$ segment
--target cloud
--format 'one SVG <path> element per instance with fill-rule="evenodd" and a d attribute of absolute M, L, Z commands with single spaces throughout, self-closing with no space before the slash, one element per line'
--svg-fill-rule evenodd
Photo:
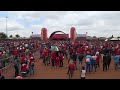
<path fill-rule="evenodd" d="M 120 11 L 8 11 L 7 14 L 9 18 L 8 19 L 8 25 L 9 35 L 12 33 L 18 33 L 22 36 L 27 36 L 27 37 L 31 35 L 31 32 L 35 32 L 33 33 L 38 34 L 40 33 L 42 28 L 45 27 L 47 28 L 48 32 L 48 38 L 52 32 L 59 30 L 64 31 L 64 32 L 69 34 L 70 33 L 70 29 L 73 25 L 75 27 L 78 34 L 83 33 L 89 32 L 88 33 L 88 35 L 93 36 L 104 36 L 108 37 L 112 35 L 117 36 L 119 36 L 120 32 L 119 27 L 120 29 Z M 0 18 L 0 31 L 4 31 L 5 33 L 5 18 L 1 17 Z"/>

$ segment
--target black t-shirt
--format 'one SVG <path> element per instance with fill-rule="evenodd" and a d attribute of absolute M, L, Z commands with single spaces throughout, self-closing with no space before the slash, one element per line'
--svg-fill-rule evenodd
<path fill-rule="evenodd" d="M 78 58 L 78 59 L 82 61 L 84 57 L 83 53 L 82 55 L 81 53 Z"/>

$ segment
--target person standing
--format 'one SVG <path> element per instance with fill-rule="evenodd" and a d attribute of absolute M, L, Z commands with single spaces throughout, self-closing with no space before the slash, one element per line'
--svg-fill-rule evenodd
<path fill-rule="evenodd" d="M 106 70 L 107 72 L 107 65 L 108 63 L 107 60 L 108 62 L 107 58 L 108 60 L 106 53 L 105 53 L 103 57 L 103 71 Z"/>
<path fill-rule="evenodd" d="M 55 57 L 56 54 L 54 50 L 51 54 L 51 62 L 53 67 L 54 67 L 55 61 L 56 55 Z"/>
<path fill-rule="evenodd" d="M 72 59 L 69 63 L 68 68 L 68 72 L 69 78 L 70 80 L 73 76 L 75 68 L 75 65 Z"/>
<path fill-rule="evenodd" d="M 108 71 L 111 63 L 111 54 L 109 54 L 107 55 L 108 59 L 107 63 L 108 63 L 107 65 Z"/>
<path fill-rule="evenodd" d="M 99 65 L 100 59 L 100 55 L 98 54 L 96 54 L 97 58 L 96 59 L 97 64 L 96 67 L 97 69 L 97 67 L 100 68 L 100 63 Z"/>
<path fill-rule="evenodd" d="M 60 59 L 58 55 L 59 54 L 56 54 L 55 65 L 55 66 L 57 69 L 60 65 Z"/>
<path fill-rule="evenodd" d="M 62 53 L 59 54 L 60 63 L 60 67 L 63 67 L 63 61 L 64 57 Z"/>
<path fill-rule="evenodd" d="M 79 64 L 79 68 L 81 64 L 82 66 L 84 55 L 80 52 L 79 57 L 78 55 Z"/>
<path fill-rule="evenodd" d="M 86 61 L 86 72 L 88 72 L 89 71 L 90 73 L 90 67 L 92 58 L 90 54 L 88 53 L 87 52 Z"/>
<path fill-rule="evenodd" d="M 8 58 L 8 56 L 5 51 L 3 51 L 2 58 L 1 62 L 2 60 L 2 66 L 5 67 L 6 65 L 6 61 Z"/>
<path fill-rule="evenodd" d="M 96 73 L 96 64 L 97 64 L 96 60 L 97 56 L 94 54 L 92 57 L 91 63 L 92 69 L 91 71 L 93 71 L 93 68 Z"/>
<path fill-rule="evenodd" d="M 118 68 L 119 62 L 119 56 L 116 54 L 114 57 L 115 70 L 119 69 Z"/>
<path fill-rule="evenodd" d="M 76 63 L 77 59 L 77 55 L 75 50 L 72 55 L 72 59 L 75 65 L 75 66 L 77 70 L 77 64 Z"/>
<path fill-rule="evenodd" d="M 20 69 L 19 71 L 20 67 L 19 69 L 20 63 L 20 61 L 17 54 L 14 59 L 14 63 L 15 73 L 15 77 L 18 76 Z"/>
<path fill-rule="evenodd" d="M 84 66 L 82 66 L 81 75 L 81 79 L 85 79 L 86 77 L 86 71 Z"/>

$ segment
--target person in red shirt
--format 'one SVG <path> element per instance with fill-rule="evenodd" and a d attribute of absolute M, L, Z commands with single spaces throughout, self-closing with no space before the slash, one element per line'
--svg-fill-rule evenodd
<path fill-rule="evenodd" d="M 55 66 L 57 69 L 60 65 L 60 59 L 57 53 L 55 61 Z"/>
<path fill-rule="evenodd" d="M 27 73 L 28 68 L 27 70 L 27 64 L 25 63 L 23 63 L 21 67 L 22 77 L 25 77 Z"/>
<path fill-rule="evenodd" d="M 18 54 L 18 50 L 16 48 L 14 51 L 14 56 L 17 56 Z"/>
<path fill-rule="evenodd" d="M 53 51 L 51 54 L 51 62 L 53 67 L 54 67 L 55 59 L 56 55 L 55 57 L 56 53 Z"/>
<path fill-rule="evenodd" d="M 21 71 L 23 72 L 27 72 L 27 64 L 24 62 L 21 67 Z"/>
<path fill-rule="evenodd" d="M 30 77 L 33 73 L 34 75 L 34 67 L 35 59 L 33 55 L 31 53 L 29 56 L 28 65 L 29 67 Z"/>
<path fill-rule="evenodd" d="M 20 58 L 21 64 L 21 65 L 25 62 L 25 58 L 23 54 L 22 54 Z"/>
<path fill-rule="evenodd" d="M 97 58 L 96 59 L 97 64 L 96 67 L 97 69 L 97 65 L 99 69 L 100 67 L 99 63 L 100 61 L 100 55 L 98 54 L 96 54 Z"/>
<path fill-rule="evenodd" d="M 60 67 L 63 67 L 63 61 L 64 57 L 62 53 L 59 54 L 60 63 Z"/>
<path fill-rule="evenodd" d="M 73 75 L 75 68 L 75 63 L 74 65 L 73 60 L 70 60 L 68 67 L 68 73 L 67 74 L 69 75 L 69 79 L 70 79 L 74 76 Z"/>

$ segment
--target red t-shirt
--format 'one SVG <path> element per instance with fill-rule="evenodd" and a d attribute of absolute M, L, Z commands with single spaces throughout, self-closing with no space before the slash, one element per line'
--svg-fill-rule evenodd
<path fill-rule="evenodd" d="M 54 52 L 51 54 L 51 58 L 54 59 L 55 59 L 55 53 Z"/>
<path fill-rule="evenodd" d="M 60 54 L 59 57 L 60 60 L 63 60 L 64 58 L 63 54 Z"/>
<path fill-rule="evenodd" d="M 21 69 L 21 71 L 26 72 L 27 70 L 27 65 L 26 64 L 22 64 Z"/>
<path fill-rule="evenodd" d="M 33 55 L 29 56 L 29 64 L 30 66 L 32 62 L 36 62 L 34 60 L 34 58 Z"/>
<path fill-rule="evenodd" d="M 74 71 L 75 65 L 74 63 L 70 64 L 69 63 L 69 67 L 70 71 Z"/>
<path fill-rule="evenodd" d="M 58 67 L 60 65 L 60 61 L 59 57 L 56 57 L 55 65 L 56 64 Z"/>
<path fill-rule="evenodd" d="M 48 52 L 45 52 L 44 54 L 44 58 L 47 58 L 48 56 Z"/>
<path fill-rule="evenodd" d="M 18 50 L 14 50 L 14 54 L 15 56 L 18 55 Z"/>
<path fill-rule="evenodd" d="M 25 62 L 25 57 L 20 57 L 20 59 L 22 63 Z"/>
<path fill-rule="evenodd" d="M 99 62 L 100 60 L 100 55 L 97 55 L 96 61 Z"/>

